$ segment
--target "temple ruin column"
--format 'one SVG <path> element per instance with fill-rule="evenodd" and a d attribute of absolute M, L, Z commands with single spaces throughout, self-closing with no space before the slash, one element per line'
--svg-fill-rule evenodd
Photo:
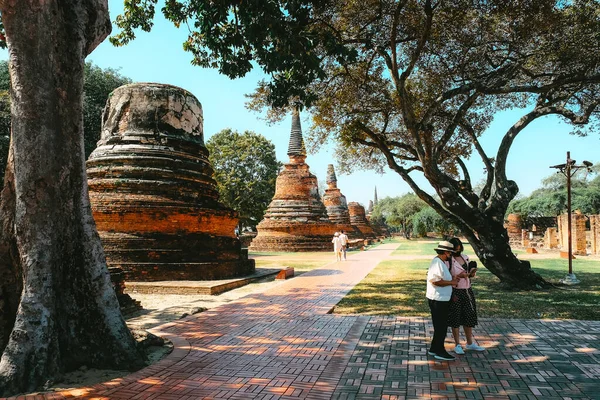
<path fill-rule="evenodd" d="M 571 235 L 572 243 L 572 255 L 587 255 L 586 221 L 586 216 L 576 210 L 572 215 L 571 225 L 572 227 Z M 558 217 L 558 223 L 561 251 L 567 251 L 568 243 L 568 214 L 563 214 Z"/>
<path fill-rule="evenodd" d="M 521 245 L 522 239 L 522 218 L 520 214 L 512 213 L 508 215 L 507 220 L 506 227 L 509 238 L 509 243 L 512 245 L 517 244 Z"/>
<path fill-rule="evenodd" d="M 544 247 L 547 249 L 556 249 L 558 246 L 558 240 L 557 229 L 551 227 L 546 229 L 546 231 L 544 235 Z"/>
<path fill-rule="evenodd" d="M 589 216 L 590 220 L 590 230 L 591 236 L 590 234 L 591 244 L 591 254 L 600 254 L 600 215 L 593 215 Z"/>

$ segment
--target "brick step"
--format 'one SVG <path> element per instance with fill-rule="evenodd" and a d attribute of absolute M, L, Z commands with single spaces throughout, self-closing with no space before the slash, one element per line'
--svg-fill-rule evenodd
<path fill-rule="evenodd" d="M 177 263 L 145 262 L 116 262 L 108 261 L 112 266 L 122 268 L 127 286 L 130 281 L 152 281 L 175 280 L 206 280 L 229 279 L 254 273 L 255 269 L 255 265 L 254 260 L 235 260 L 229 261 L 194 262 L 190 263 L 181 262 Z"/>
<path fill-rule="evenodd" d="M 109 263 L 132 262 L 148 263 L 152 262 L 169 263 L 192 263 L 207 262 L 224 261 L 247 260 L 247 255 L 243 254 L 234 250 L 228 251 L 199 252 L 180 249 L 116 249 L 108 247 L 105 251 Z"/>
<path fill-rule="evenodd" d="M 125 292 L 135 296 L 135 293 L 154 294 L 192 294 L 215 295 L 246 285 L 254 281 L 270 276 L 278 274 L 281 269 L 263 268 L 259 268 L 254 273 L 241 277 L 224 280 L 204 281 L 168 281 L 146 282 L 127 282 Z"/>

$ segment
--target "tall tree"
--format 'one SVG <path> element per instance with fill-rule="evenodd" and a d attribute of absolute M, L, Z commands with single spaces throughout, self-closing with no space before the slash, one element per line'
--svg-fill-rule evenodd
<path fill-rule="evenodd" d="M 252 60 L 271 76 L 258 89 L 252 106 L 314 106 L 315 140 L 322 143 L 333 137 L 344 147 L 352 168 L 388 166 L 410 185 L 412 191 L 465 234 L 482 263 L 505 283 L 531 289 L 547 283 L 511 251 L 502 220 L 509 203 L 518 192 L 517 184 L 506 176 L 506 161 L 515 137 L 537 118 L 556 114 L 578 127 L 598 118 L 600 73 L 600 4 L 593 0 L 530 0 L 526 1 L 408 0 L 325 1 L 209 2 L 169 0 L 161 11 L 176 25 L 195 26 L 184 46 L 195 55 L 195 64 L 214 67 L 231 77 L 242 76 L 252 68 Z M 127 3 L 127 11 L 116 22 L 123 30 L 113 41 L 123 44 L 134 37 L 134 28 L 150 29 L 156 0 Z M 496 111 L 523 107 L 523 114 L 506 133 L 495 154 L 487 154 L 479 141 Z M 475 190 L 463 159 L 478 154 L 488 174 L 482 191 Z M 435 196 L 422 188 L 414 177 L 420 174 L 431 184 Z"/>
<path fill-rule="evenodd" d="M 432 232 L 445 238 L 449 238 L 460 234 L 459 230 L 448 220 L 444 218 L 431 207 L 427 205 L 411 217 L 413 235 L 426 237 L 428 233 Z"/>
<path fill-rule="evenodd" d="M 532 192 L 530 196 L 513 200 L 508 207 L 507 213 L 520 213 L 524 218 L 533 217 L 554 217 L 567 211 L 567 198 L 566 177 L 559 173 L 550 176 L 542 180 L 542 186 Z M 600 167 L 597 165 L 592 168 L 594 175 L 589 175 L 586 169 L 577 170 L 571 179 L 572 197 L 572 208 L 580 210 L 585 214 L 600 214 L 600 177 L 598 174 Z"/>
<path fill-rule="evenodd" d="M 131 82 L 131 79 L 124 77 L 117 71 L 111 68 L 103 69 L 90 62 L 86 62 L 84 72 L 83 124 L 84 128 L 84 146 L 86 159 L 95 148 L 100 136 L 102 111 L 110 94 L 114 89 Z M 10 80 L 7 61 L 0 61 L 0 183 L 3 179 L 8 155 L 8 147 L 10 132 L 10 98 L 9 94 Z"/>
<path fill-rule="evenodd" d="M 409 239 L 413 232 L 413 216 L 428 205 L 413 193 L 409 193 L 399 197 L 387 197 L 378 201 L 373 210 L 372 219 L 377 219 L 381 216 L 386 224 L 394 228 L 403 234 L 405 238 Z"/>
<path fill-rule="evenodd" d="M 121 315 L 91 211 L 85 174 L 82 108 L 84 59 L 108 34 L 111 28 L 106 0 L 76 0 L 68 2 L 57 0 L 0 0 L 0 10 L 10 57 L 12 135 L 4 187 L 0 205 L 0 396 L 41 389 L 63 372 L 84 365 L 127 369 L 140 368 L 143 364 L 143 358 Z"/>
<path fill-rule="evenodd" d="M 547 282 L 532 270 L 529 262 L 517 259 L 511 250 L 503 221 L 508 205 L 518 192 L 517 184 L 506 175 L 507 157 L 516 136 L 525 130 L 532 121 L 548 115 L 557 115 L 576 126 L 582 126 L 593 120 L 597 121 L 600 98 L 600 56 L 596 50 L 600 44 L 600 3 L 585 0 L 569 2 L 545 0 L 522 2 L 487 2 L 412 0 L 338 3 L 330 8 L 327 20 L 341 42 L 356 50 L 357 59 L 349 64 L 324 57 L 326 78 L 313 83 L 309 90 L 321 96 L 314 105 L 315 141 L 322 143 L 333 137 L 346 146 L 355 148 L 355 155 L 345 167 L 365 166 L 385 164 L 403 178 L 417 195 L 464 234 L 485 266 L 505 283 L 518 287 L 533 288 L 545 286 Z M 512 108 L 524 109 L 523 114 L 507 131 L 495 153 L 488 154 L 479 141 L 497 111 Z M 482 190 L 475 190 L 464 160 L 478 155 L 487 174 Z M 434 196 L 416 182 L 419 175 L 425 178 L 435 191 Z M 269 88 L 264 86 L 258 91 L 256 100 L 259 106 Z"/>
<path fill-rule="evenodd" d="M 214 171 L 213 176 L 217 183 L 221 201 L 238 212 L 240 216 L 240 226 L 255 226 L 262 218 L 275 192 L 275 183 L 281 164 L 277 161 L 274 144 L 261 135 L 247 130 L 241 134 L 230 129 L 225 129 L 210 137 L 206 144 Z"/>

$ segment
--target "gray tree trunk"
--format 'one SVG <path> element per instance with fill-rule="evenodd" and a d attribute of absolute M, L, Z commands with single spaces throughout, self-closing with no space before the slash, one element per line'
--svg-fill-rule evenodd
<path fill-rule="evenodd" d="M 112 288 L 102 249 L 90 208 L 84 163 L 82 105 L 84 59 L 110 32 L 107 0 L 0 0 L 0 8 L 7 38 L 12 89 L 12 134 L 9 164 L 0 206 L 1 229 L 0 234 L 0 314 L 0 396 L 41 389 L 63 372 L 84 365 L 103 367 L 135 369 L 143 366 L 143 359 L 121 315 L 115 293 Z"/>
<path fill-rule="evenodd" d="M 476 235 L 473 231 L 465 233 L 476 254 L 486 268 L 493 274 L 500 279 L 501 282 L 508 287 L 527 290 L 547 288 L 549 285 L 543 278 L 532 269 L 529 261 L 523 260 L 519 260 L 513 252 L 510 246 L 506 230 L 502 224 L 498 223 L 493 219 L 489 219 L 485 226 L 479 227 Z"/>

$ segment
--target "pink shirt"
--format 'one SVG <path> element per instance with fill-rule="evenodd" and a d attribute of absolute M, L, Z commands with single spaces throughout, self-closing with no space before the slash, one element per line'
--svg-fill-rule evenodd
<path fill-rule="evenodd" d="M 451 272 L 452 276 L 456 276 L 463 272 L 467 272 L 466 267 L 469 261 L 468 256 L 462 254 L 458 259 L 452 258 L 452 265 Z M 460 278 L 458 284 L 452 287 L 459 289 L 467 289 L 471 287 L 470 278 Z M 464 269 L 461 264 L 464 258 Z"/>

